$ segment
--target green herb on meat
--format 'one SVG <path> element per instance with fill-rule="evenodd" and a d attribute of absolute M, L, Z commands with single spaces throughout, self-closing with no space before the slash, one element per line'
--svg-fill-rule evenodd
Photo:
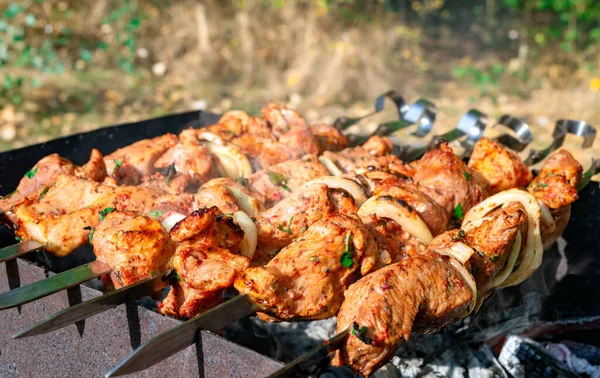
<path fill-rule="evenodd" d="M 350 268 L 352 267 L 354 263 L 353 256 L 353 244 L 351 243 L 352 233 L 350 232 L 346 235 L 345 242 L 345 249 L 340 258 L 340 263 L 345 267 Z"/>
<path fill-rule="evenodd" d="M 37 166 L 25 173 L 24 177 L 31 179 L 35 176 L 38 170 L 38 168 Z"/>
<path fill-rule="evenodd" d="M 105 216 L 110 213 L 116 210 L 114 207 L 108 207 L 100 211 L 100 221 L 104 221 L 105 220 Z"/>
<path fill-rule="evenodd" d="M 291 191 L 289 187 L 287 185 L 288 178 L 287 178 L 283 175 L 280 173 L 268 171 L 267 174 L 269 178 L 269 179 L 273 184 L 281 187 L 288 192 Z"/>

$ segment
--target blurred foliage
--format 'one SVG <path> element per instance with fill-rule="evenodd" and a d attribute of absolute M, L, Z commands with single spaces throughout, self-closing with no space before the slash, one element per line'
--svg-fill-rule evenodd
<path fill-rule="evenodd" d="M 261 101 L 286 98 L 296 105 L 303 101 L 317 107 L 332 103 L 345 105 L 370 98 L 391 87 L 402 90 L 413 89 L 435 95 L 444 81 L 470 88 L 495 102 L 504 92 L 524 96 L 539 85 L 542 74 L 554 85 L 561 87 L 590 80 L 578 72 L 585 69 L 591 77 L 590 88 L 597 92 L 597 62 L 600 55 L 600 0 L 478 0 L 467 2 L 460 0 L 304 0 L 293 2 L 278 0 L 175 1 L 109 0 L 0 0 L 0 149 L 5 147 L 2 141 L 22 140 L 38 134 L 53 136 L 78 131 L 85 116 L 88 127 L 137 117 L 144 118 L 164 113 L 215 104 L 215 111 L 225 110 L 232 104 L 255 110 Z"/>

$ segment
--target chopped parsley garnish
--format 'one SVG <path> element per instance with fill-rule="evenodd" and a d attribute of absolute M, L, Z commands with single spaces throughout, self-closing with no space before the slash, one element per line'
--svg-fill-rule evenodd
<path fill-rule="evenodd" d="M 89 226 L 85 227 L 84 226 L 84 230 L 88 230 L 90 231 L 89 238 L 89 243 L 92 244 L 92 242 L 95 230 L 93 227 Z"/>
<path fill-rule="evenodd" d="M 231 217 L 234 215 L 231 213 L 225 213 L 223 214 L 227 217 Z"/>
<path fill-rule="evenodd" d="M 543 183 L 538 183 L 537 185 L 536 183 L 534 190 L 539 190 L 548 186 L 547 184 Z"/>
<path fill-rule="evenodd" d="M 50 188 L 50 186 L 46 186 L 48 187 L 45 187 L 39 195 L 37 200 L 39 201 L 46 195 Z"/>
<path fill-rule="evenodd" d="M 105 216 L 110 213 L 116 210 L 114 207 L 108 207 L 100 211 L 100 221 L 104 221 L 105 220 Z"/>
<path fill-rule="evenodd" d="M 500 257 L 500 255 L 495 255 L 491 257 L 490 256 L 489 260 L 494 263 L 498 261 L 499 261 Z"/>
<path fill-rule="evenodd" d="M 466 181 L 470 181 L 471 177 L 470 173 L 466 172 L 464 172 L 464 174 Z"/>
<path fill-rule="evenodd" d="M 38 170 L 38 168 L 37 166 L 25 173 L 24 177 L 31 179 L 35 176 Z"/>
<path fill-rule="evenodd" d="M 15 239 L 16 240 L 19 242 L 22 242 L 23 240 L 23 238 L 21 237 L 16 236 Z"/>
<path fill-rule="evenodd" d="M 114 170 L 116 170 L 122 167 L 123 164 L 121 160 L 119 159 L 115 159 L 114 161 L 115 165 Z"/>
<path fill-rule="evenodd" d="M 288 192 L 292 190 L 287 186 L 287 182 L 288 178 L 281 174 L 280 173 L 268 171 L 267 174 L 269 178 L 269 179 L 273 184 L 281 187 Z"/>
<path fill-rule="evenodd" d="M 352 331 L 352 335 L 355 336 L 361 341 L 366 344 L 371 345 L 373 341 L 369 336 L 368 338 L 368 328 L 365 326 L 360 327 L 358 323 L 357 322 L 353 322 Z"/>
<path fill-rule="evenodd" d="M 453 237 L 453 241 L 457 241 L 464 242 L 465 240 L 465 234 L 464 230 L 460 229 L 456 237 Z"/>
<path fill-rule="evenodd" d="M 345 249 L 340 258 L 340 263 L 345 267 L 350 268 L 353 266 L 354 262 L 353 257 L 353 246 L 351 242 L 352 234 L 352 232 L 350 232 L 346 235 L 345 242 Z"/>
<path fill-rule="evenodd" d="M 293 234 L 293 230 L 292 232 L 291 227 L 294 217 L 295 216 L 292 216 L 289 221 L 286 228 L 282 225 L 278 225 L 277 228 L 278 229 L 283 232 L 285 232 L 291 235 Z"/>
<path fill-rule="evenodd" d="M 237 178 L 236 181 L 240 184 L 244 186 L 248 186 L 249 181 L 248 180 L 248 179 L 242 176 L 242 177 Z"/>
<path fill-rule="evenodd" d="M 148 217 L 149 216 L 153 218 L 158 218 L 162 216 L 163 214 L 163 212 L 159 210 L 155 209 L 153 209 L 148 213 Z"/>
<path fill-rule="evenodd" d="M 319 260 L 317 256 L 313 256 L 308 260 L 315 262 L 319 262 Z"/>
<path fill-rule="evenodd" d="M 455 208 L 454 211 L 454 215 L 456 219 L 462 219 L 463 217 L 463 209 L 461 204 L 459 203 L 458 203 Z"/>
<path fill-rule="evenodd" d="M 308 226 L 304 225 L 301 229 L 301 231 L 302 233 L 306 231 L 308 228 Z"/>

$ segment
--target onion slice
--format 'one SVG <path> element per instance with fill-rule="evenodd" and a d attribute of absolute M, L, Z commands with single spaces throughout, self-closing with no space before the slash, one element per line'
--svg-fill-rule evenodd
<path fill-rule="evenodd" d="M 217 159 L 217 164 L 220 175 L 235 179 L 242 177 L 249 177 L 253 173 L 251 164 L 247 157 L 236 147 L 231 144 L 226 144 L 222 145 L 207 141 L 203 142 L 203 143 L 208 149 Z"/>
<path fill-rule="evenodd" d="M 198 134 L 198 139 L 207 141 L 221 145 L 225 143 L 222 138 L 213 133 L 205 131 L 202 132 Z"/>
<path fill-rule="evenodd" d="M 168 232 L 180 221 L 187 217 L 186 216 L 180 213 L 176 213 L 174 212 L 169 214 L 160 222 L 167 232 Z"/>
<path fill-rule="evenodd" d="M 240 226 L 244 232 L 244 237 L 240 245 L 240 253 L 245 256 L 252 260 L 257 246 L 257 229 L 255 224 L 245 212 L 241 211 L 237 211 L 232 215 L 234 222 Z"/>
<path fill-rule="evenodd" d="M 253 197 L 241 190 L 232 186 L 227 187 L 234 196 L 237 204 L 242 211 L 251 217 L 255 217 L 259 215 L 263 211 L 263 207 L 262 203 Z"/>
<path fill-rule="evenodd" d="M 461 319 L 467 316 L 474 310 L 477 303 L 477 288 L 475 280 L 471 273 L 466 269 L 464 265 L 455 259 L 450 257 L 450 263 L 463 277 L 466 283 L 469 287 L 473 293 L 473 297 L 471 302 L 466 310 L 460 315 Z"/>
<path fill-rule="evenodd" d="M 343 174 L 342 170 L 338 167 L 336 163 L 330 159 L 323 156 L 321 156 L 317 159 L 319 159 L 320 163 L 324 165 L 329 172 L 334 176 L 340 176 Z"/>
<path fill-rule="evenodd" d="M 516 237 L 515 243 L 508 257 L 505 265 L 502 270 L 495 275 L 490 282 L 490 288 L 495 288 L 502 284 L 508 278 L 512 271 L 520 253 L 522 244 L 522 236 L 519 230 Z"/>
<path fill-rule="evenodd" d="M 437 249 L 434 252 L 454 258 L 462 264 L 465 264 L 471 257 L 475 253 L 474 249 L 465 244 L 461 242 L 456 242 L 447 250 Z"/>
<path fill-rule="evenodd" d="M 542 225 L 545 231 L 545 232 L 549 233 L 553 231 L 556 227 L 556 224 L 554 219 L 548 206 L 538 199 L 538 202 L 540 206 L 541 212 L 541 219 Z"/>
<path fill-rule="evenodd" d="M 351 179 L 333 176 L 324 176 L 311 181 L 306 184 L 306 186 L 317 184 L 321 184 L 325 185 L 330 188 L 335 189 L 340 189 L 345 191 L 350 194 L 353 198 L 356 206 L 360 207 L 364 204 L 367 199 L 368 195 L 364 187 L 357 182 Z"/>
<path fill-rule="evenodd" d="M 363 216 L 374 214 L 381 218 L 388 218 L 394 220 L 401 226 L 403 230 L 427 245 L 431 242 L 433 236 L 425 223 L 414 209 L 405 202 L 389 196 L 370 197 L 358 210 L 358 215 Z"/>
<path fill-rule="evenodd" d="M 522 252 L 523 257 L 519 266 L 498 288 L 502 288 L 519 284 L 529 277 L 541 264 L 543 255 L 543 246 L 541 238 L 540 220 L 542 211 L 536 198 L 528 192 L 520 189 L 511 189 L 494 195 L 488 198 L 469 210 L 465 216 L 463 221 L 463 225 L 467 225 L 475 220 L 483 217 L 492 210 L 498 207 L 511 202 L 518 202 L 522 204 L 527 214 L 528 222 L 528 231 L 525 241 L 525 246 Z"/>

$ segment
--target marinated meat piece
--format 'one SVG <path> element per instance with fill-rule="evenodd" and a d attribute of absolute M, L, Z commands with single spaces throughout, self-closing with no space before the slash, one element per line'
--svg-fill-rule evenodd
<path fill-rule="evenodd" d="M 389 182 L 394 182 L 399 184 L 403 182 L 413 183 L 411 178 L 398 173 L 374 168 L 376 169 L 362 169 L 341 175 L 343 177 L 352 179 L 360 183 L 366 190 L 369 196 L 373 196 L 377 192 L 383 187 L 389 186 Z"/>
<path fill-rule="evenodd" d="M 374 214 L 360 218 L 373 236 L 378 249 L 378 256 L 374 271 L 394 263 L 398 263 L 406 258 L 425 252 L 426 247 L 424 244 L 406 232 L 393 220 L 384 218 L 379 218 Z"/>
<path fill-rule="evenodd" d="M 269 316 L 275 316 L 279 320 L 324 319 L 335 315 L 343 299 L 343 290 L 353 281 L 360 270 L 362 260 L 369 256 L 373 258 L 376 253 L 376 247 L 368 232 L 360 220 L 344 215 L 336 215 L 313 224 L 301 237 L 286 247 L 264 267 L 248 268 L 235 282 L 234 286 L 242 294 L 249 294 L 264 313 L 258 314 L 262 319 L 275 320 Z"/>
<path fill-rule="evenodd" d="M 326 151 L 340 151 L 347 147 L 348 141 L 345 135 L 341 131 L 334 127 L 325 123 L 318 123 L 314 124 L 311 124 L 310 127 L 312 133 L 316 138 L 318 143 L 319 149 L 319 155 Z"/>
<path fill-rule="evenodd" d="M 359 170 L 362 168 L 366 168 L 370 170 L 380 170 L 389 172 L 398 175 L 406 177 L 412 177 L 415 173 L 414 168 L 407 164 L 401 161 L 397 156 L 393 155 L 385 155 L 381 156 L 375 157 L 359 162 L 355 168 Z"/>
<path fill-rule="evenodd" d="M 293 110 L 270 102 L 262 111 L 265 118 L 269 123 L 274 137 L 280 142 L 288 146 L 292 149 L 297 150 L 303 154 L 310 154 L 317 155 L 319 152 L 319 145 L 317 140 L 312 133 L 310 127 L 300 114 Z"/>
<path fill-rule="evenodd" d="M 201 145 L 195 138 L 195 131 L 191 129 L 183 131 L 180 135 L 181 142 L 168 149 L 163 155 L 154 162 L 154 168 L 158 170 L 166 168 L 172 165 L 177 173 L 187 175 L 190 177 L 191 190 L 193 191 L 205 182 L 214 177 L 218 177 L 218 172 L 215 159 L 206 146 Z"/>
<path fill-rule="evenodd" d="M 347 148 L 339 152 L 324 151 L 322 155 L 325 158 L 330 160 L 344 173 L 351 172 L 359 167 L 377 166 L 380 164 L 389 165 L 390 161 L 386 159 L 382 160 L 381 162 L 374 158 L 388 155 L 392 150 L 393 145 L 389 139 L 378 136 L 373 136 L 366 141 L 362 146 Z M 403 165 L 398 158 L 397 163 Z M 393 162 L 396 159 L 391 158 Z"/>
<path fill-rule="evenodd" d="M 241 150 L 251 161 L 254 171 L 258 171 L 286 161 L 298 159 L 302 157 L 303 153 L 297 149 L 293 149 L 284 144 L 277 141 L 271 138 L 258 137 L 251 134 L 245 134 L 232 140 L 232 143 L 241 148 Z"/>
<path fill-rule="evenodd" d="M 28 200 L 14 207 L 9 215 L 17 226 L 16 234 L 26 240 L 32 239 L 48 245 L 47 250 L 61 256 L 68 254 L 75 248 L 87 242 L 90 230 L 100 224 L 100 212 L 107 209 L 136 211 L 145 214 L 152 212 L 165 215 L 170 212 L 185 214 L 191 213 L 192 195 L 173 195 L 149 188 L 125 186 L 112 186 L 70 176 L 57 176 L 55 183 L 41 190 L 35 199 Z"/>
<path fill-rule="evenodd" d="M 270 138 L 272 137 L 271 129 L 265 119 L 256 117 L 252 117 L 242 111 L 237 110 L 233 111 L 230 111 L 224 114 L 216 125 L 197 130 L 198 134 L 200 135 L 205 132 L 209 132 L 217 136 L 223 140 L 227 141 L 245 134 L 251 134 L 257 137 Z"/>
<path fill-rule="evenodd" d="M 243 232 L 239 226 L 233 222 L 233 218 L 224 215 L 215 207 L 196 211 L 174 226 L 170 233 L 173 240 L 178 243 L 175 254 L 172 260 L 172 267 L 177 271 L 178 281 L 174 282 L 168 295 L 159 306 L 160 313 L 181 318 L 190 318 L 220 302 L 223 290 L 231 286 L 238 274 L 249 266 L 249 258 L 240 255 L 238 246 L 244 236 Z"/>
<path fill-rule="evenodd" d="M 284 198 L 288 196 L 290 192 L 300 187 L 304 184 L 316 178 L 330 174 L 314 155 L 307 155 L 301 159 L 282 163 L 273 166 L 266 170 L 260 171 L 255 173 L 248 179 L 249 183 L 248 187 L 251 191 L 260 193 L 265 196 L 265 206 L 270 207 Z"/>
<path fill-rule="evenodd" d="M 560 150 L 546 159 L 539 173 L 528 187 L 528 191 L 551 209 L 558 209 L 568 205 L 578 199 L 577 186 L 582 182 L 582 167 L 572 156 L 567 150 Z"/>
<path fill-rule="evenodd" d="M 178 140 L 177 136 L 170 134 L 166 134 L 155 138 L 141 140 L 123 148 L 117 150 L 104 158 L 108 173 L 108 175 L 114 177 L 119 184 L 128 185 L 134 185 L 138 184 L 143 176 L 152 174 L 155 171 L 154 164 L 167 150 L 177 144 Z"/>
<path fill-rule="evenodd" d="M 449 250 L 452 244 L 460 242 L 474 249 L 474 253 L 469 260 L 471 271 L 477 285 L 477 297 L 479 304 L 491 293 L 490 289 L 492 280 L 505 266 L 517 239 L 517 233 L 520 232 L 522 242 L 520 250 L 524 247 L 526 234 L 528 230 L 527 215 L 523 206 L 517 202 L 511 202 L 487 214 L 484 221 L 478 226 L 469 231 L 457 230 L 452 230 L 435 239 L 429 246 L 428 250 Z"/>
<path fill-rule="evenodd" d="M 107 176 L 107 172 L 105 163 L 103 157 L 102 153 L 96 149 L 92 149 L 89 161 L 81 167 L 76 168 L 75 175 L 78 177 L 89 179 L 94 181 L 101 182 L 105 180 Z M 64 174 L 68 172 L 62 172 Z"/>
<path fill-rule="evenodd" d="M 197 208 L 216 206 L 224 213 L 233 213 L 239 210 L 243 211 L 249 216 L 253 218 L 264 211 L 264 198 L 259 192 L 251 192 L 246 186 L 248 180 L 240 180 L 236 181 L 229 178 L 217 178 L 209 181 L 200 188 L 194 196 L 194 207 Z"/>
<path fill-rule="evenodd" d="M 6 214 L 13 206 L 22 202 L 26 199 L 37 197 L 44 188 L 53 184 L 59 175 L 70 175 L 85 178 L 96 181 L 102 181 L 106 176 L 105 167 L 101 161 L 102 157 L 101 153 L 97 149 L 92 149 L 90 161 L 82 167 L 77 167 L 70 161 L 61 157 L 57 154 L 52 154 L 47 156 L 42 159 L 29 171 L 25 175 L 14 192 L 0 199 L 0 210 Z"/>
<path fill-rule="evenodd" d="M 431 199 L 428 195 L 423 192 L 414 184 L 401 179 L 391 178 L 380 183 L 378 188 L 375 190 L 374 195 L 381 196 L 391 196 L 402 201 L 415 210 L 428 227 L 433 236 L 439 235 L 445 231 L 449 222 L 447 214 L 444 209 Z"/>
<path fill-rule="evenodd" d="M 356 373 L 367 376 L 384 364 L 393 356 L 401 343 L 408 339 L 416 321 L 414 328 L 418 330 L 422 324 L 430 332 L 450 323 L 467 308 L 473 297 L 471 290 L 466 284 L 462 276 L 449 262 L 449 258 L 428 252 L 421 255 L 410 257 L 368 275 L 351 285 L 344 294 L 345 298 L 337 317 L 337 331 L 341 332 L 349 328 L 354 330 L 348 337 L 340 351 L 336 352 L 332 365 L 337 366 L 344 364 L 353 369 Z"/>
<path fill-rule="evenodd" d="M 510 150 L 499 143 L 484 137 L 479 140 L 475 145 L 473 152 L 469 160 L 468 165 L 474 173 L 474 177 L 480 181 L 486 197 L 508 189 L 524 187 L 532 180 L 533 176 L 518 154 Z"/>
<path fill-rule="evenodd" d="M 332 205 L 335 212 L 346 215 L 353 215 L 357 213 L 358 208 L 355 203 L 354 199 L 350 194 L 345 191 L 341 189 L 331 189 L 331 187 L 328 191 L 328 196 L 329 200 Z"/>
<path fill-rule="evenodd" d="M 419 160 L 414 162 L 415 174 L 413 178 L 417 184 L 419 189 L 426 194 L 446 210 L 447 216 L 452 217 L 459 204 L 463 213 L 482 200 L 483 196 L 481 188 L 477 180 L 473 180 L 473 173 L 460 158 L 453 153 L 451 148 L 446 143 L 442 143 L 439 149 L 429 151 Z"/>
<path fill-rule="evenodd" d="M 313 224 L 318 221 L 332 216 L 337 210 L 338 199 L 332 202 L 332 197 L 336 197 L 326 185 L 320 184 L 315 184 L 295 190 L 291 195 L 263 213 L 258 217 L 256 222 L 258 234 L 258 246 L 253 259 L 253 264 L 257 266 L 265 265 L 277 254 L 280 249 L 286 246 L 299 237 Z M 342 206 L 346 207 L 347 203 L 341 202 Z"/>
<path fill-rule="evenodd" d="M 158 221 L 150 217 L 131 212 L 110 212 L 105 218 L 95 229 L 92 240 L 94 251 L 97 259 L 108 264 L 113 270 L 109 277 L 116 288 L 129 285 L 159 272 L 164 272 L 175 250 L 175 245 L 170 239 L 167 232 Z"/>

